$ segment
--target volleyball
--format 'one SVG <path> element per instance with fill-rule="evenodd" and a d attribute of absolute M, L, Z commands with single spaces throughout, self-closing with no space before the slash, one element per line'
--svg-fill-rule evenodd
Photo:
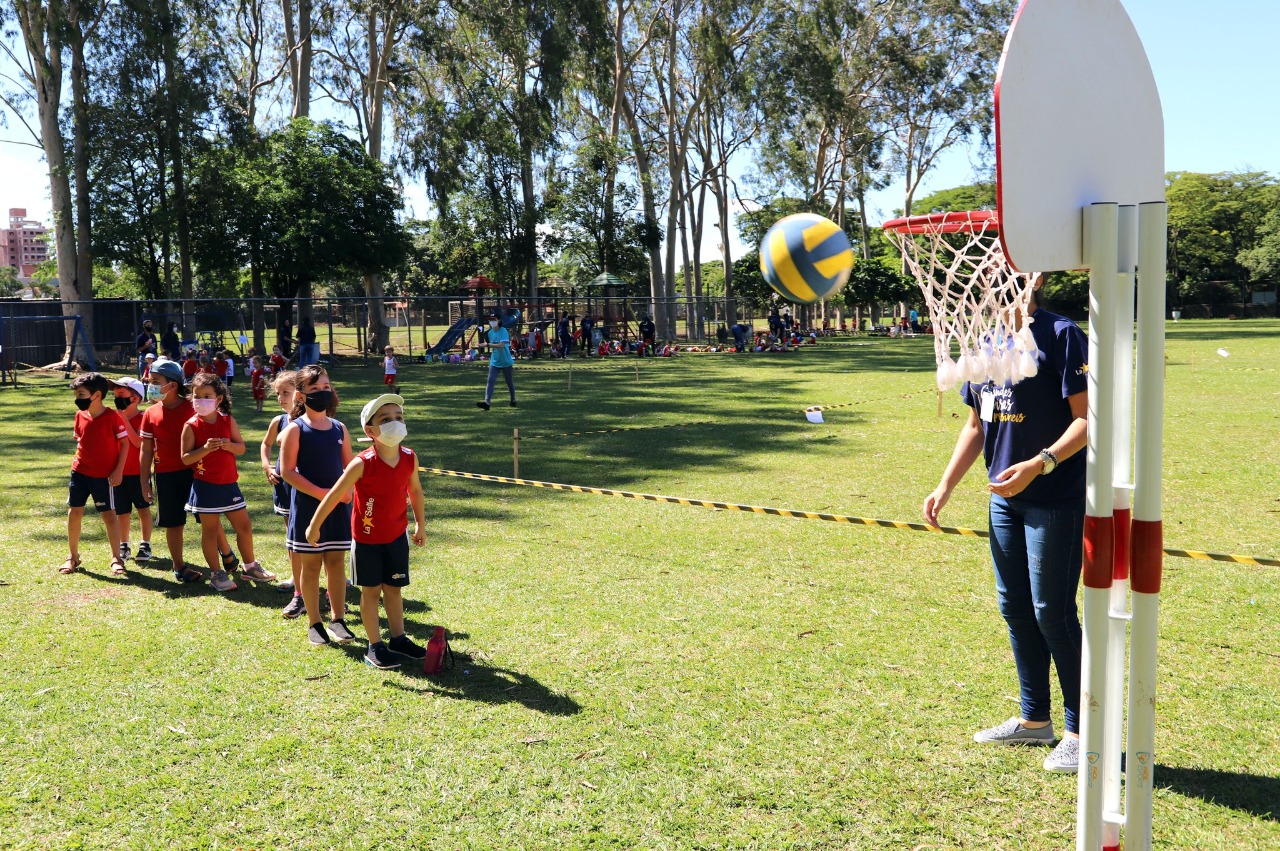
<path fill-rule="evenodd" d="M 852 247 L 845 233 L 833 222 L 816 214 L 802 213 L 788 216 L 775 223 L 766 234 L 760 249 L 760 265 L 764 278 L 778 294 L 789 301 L 799 303 L 813 303 L 837 294 L 848 280 L 853 264 Z"/>

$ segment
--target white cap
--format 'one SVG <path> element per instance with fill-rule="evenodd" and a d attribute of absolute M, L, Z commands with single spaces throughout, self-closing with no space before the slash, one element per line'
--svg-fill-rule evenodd
<path fill-rule="evenodd" d="M 394 394 L 382 394 L 371 401 L 364 406 L 361 412 L 360 421 L 362 428 L 368 425 L 370 421 L 379 409 L 385 405 L 390 404 L 395 404 L 404 407 L 404 400 L 400 395 Z"/>
<path fill-rule="evenodd" d="M 140 381 L 135 378 L 126 378 L 117 380 L 109 379 L 109 383 L 116 387 L 128 389 L 134 393 L 140 398 L 145 399 L 145 389 Z"/>

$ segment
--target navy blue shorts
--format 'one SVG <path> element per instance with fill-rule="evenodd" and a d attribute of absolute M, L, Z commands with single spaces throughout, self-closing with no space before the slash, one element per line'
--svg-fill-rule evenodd
<path fill-rule="evenodd" d="M 351 558 L 351 574 L 353 584 L 363 587 L 374 587 L 385 585 L 396 587 L 403 587 L 409 585 L 409 540 L 406 534 L 386 544 L 370 544 L 357 541 L 353 543 Z"/>
<path fill-rule="evenodd" d="M 247 508 L 237 483 L 216 484 L 194 479 L 186 506 L 187 511 L 196 514 L 223 514 Z"/>
<path fill-rule="evenodd" d="M 73 470 L 70 477 L 69 485 L 68 508 L 83 508 L 91 497 L 96 509 L 99 513 L 116 510 L 113 491 L 108 478 L 89 477 L 77 471 Z"/>
<path fill-rule="evenodd" d="M 156 525 L 161 528 L 185 527 L 187 521 L 186 504 L 190 496 L 194 474 L 191 468 L 181 470 L 154 473 L 154 494 L 157 511 Z"/>
<path fill-rule="evenodd" d="M 150 507 L 151 503 L 145 500 L 142 494 L 141 479 L 139 475 L 125 475 L 120 485 L 113 489 L 113 497 L 117 512 L 122 515 L 130 513 L 135 509 L 142 510 Z"/>

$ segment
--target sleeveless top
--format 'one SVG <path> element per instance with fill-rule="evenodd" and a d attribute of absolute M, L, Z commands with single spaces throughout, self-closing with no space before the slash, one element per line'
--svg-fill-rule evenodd
<path fill-rule="evenodd" d="M 356 482 L 351 516 L 353 540 L 360 543 L 387 544 L 406 534 L 408 518 L 407 512 L 410 477 L 417 475 L 417 462 L 415 452 L 405 447 L 398 447 L 399 459 L 395 467 L 391 467 L 379 457 L 374 447 L 358 453 L 364 464 L 363 476 Z"/>
<path fill-rule="evenodd" d="M 318 487 L 328 489 L 334 485 L 343 472 L 342 452 L 345 430 L 341 422 L 330 418 L 331 427 L 323 431 L 312 427 L 307 417 L 303 416 L 291 422 L 298 426 L 300 431 L 296 465 L 296 472 Z"/>
<path fill-rule="evenodd" d="M 229 452 L 220 449 L 209 453 L 193 464 L 194 479 L 212 484 L 231 484 L 239 480 L 235 457 Z M 186 421 L 192 427 L 195 437 L 195 447 L 201 447 L 210 438 L 222 438 L 230 440 L 231 436 L 230 416 L 219 412 L 213 423 L 206 422 L 197 414 Z"/>

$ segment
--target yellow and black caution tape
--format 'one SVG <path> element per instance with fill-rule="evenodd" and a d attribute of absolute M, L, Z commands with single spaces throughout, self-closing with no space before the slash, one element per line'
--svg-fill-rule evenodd
<path fill-rule="evenodd" d="M 909 398 L 927 393 L 933 393 L 938 392 L 933 388 L 927 388 L 918 391 L 886 397 L 831 405 L 816 405 L 801 409 L 799 413 L 819 412 L 887 401 L 893 401 L 899 399 Z"/>
<path fill-rule="evenodd" d="M 560 438 L 645 430 L 710 426 L 722 425 L 715 421 L 695 421 L 691 422 L 645 426 L 635 426 L 567 433 L 531 435 L 527 436 L 521 435 L 520 440 L 522 441 Z"/>
<path fill-rule="evenodd" d="M 1163 553 L 1168 556 L 1201 560 L 1228 562 L 1248 565 L 1280 567 L 1280 559 L 1267 557 L 1257 557 L 1188 550 L 1166 548 Z"/>
<path fill-rule="evenodd" d="M 573 492 L 732 511 L 772 515 L 800 519 L 822 520 L 832 522 L 979 537 L 986 537 L 988 532 L 959 527 L 942 526 L 936 527 L 921 523 L 855 517 L 847 515 L 803 511 L 648 494 L 602 488 L 596 488 L 524 479 L 454 471 L 437 468 L 420 468 L 423 472 L 452 477 Z"/>
<path fill-rule="evenodd" d="M 989 537 L 989 532 L 965 527 L 933 526 L 922 523 L 859 517 L 821 512 L 813 512 L 648 494 L 603 488 L 597 488 L 434 468 L 419 467 L 420 471 L 436 475 L 498 483 L 680 505 L 812 520 L 983 538 Z M 1280 567 L 1280 559 L 1166 548 L 1162 551 L 1166 556 L 1252 565 Z"/>

